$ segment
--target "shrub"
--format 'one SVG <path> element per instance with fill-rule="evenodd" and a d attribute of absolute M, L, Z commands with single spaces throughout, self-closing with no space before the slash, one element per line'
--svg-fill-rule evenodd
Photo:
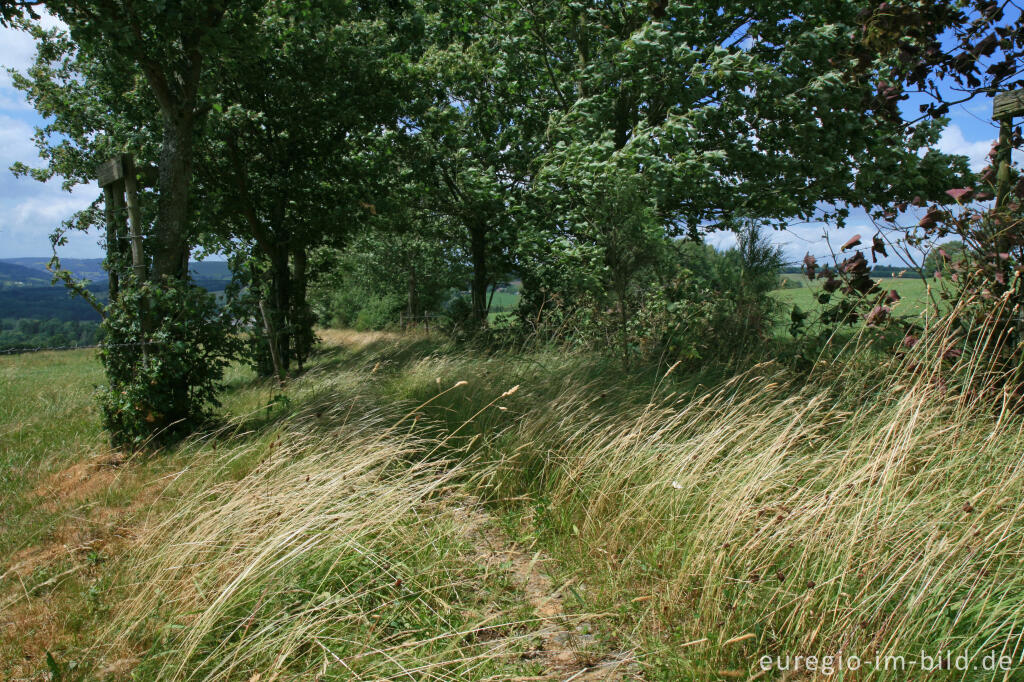
<path fill-rule="evenodd" d="M 401 298 L 395 295 L 369 296 L 364 302 L 355 319 L 354 326 L 357 330 L 363 331 L 383 329 L 395 323 L 404 304 Z"/>
<path fill-rule="evenodd" d="M 160 286 L 145 282 L 139 286 L 125 287 L 116 301 L 109 306 L 103 325 L 106 340 L 99 354 L 109 382 L 98 391 L 103 421 L 115 445 L 138 446 L 145 443 L 165 441 L 184 432 L 209 416 L 211 406 L 220 406 L 216 397 L 226 367 L 240 349 L 228 314 L 217 306 L 214 296 L 188 283 L 165 280 Z"/>
<path fill-rule="evenodd" d="M 739 233 L 739 246 L 721 252 L 701 242 L 672 242 L 657 250 L 657 258 L 634 276 L 636 283 L 619 296 L 596 288 L 578 289 L 564 283 L 562 272 L 555 268 L 523 283 L 535 285 L 533 291 L 527 290 L 517 311 L 519 330 L 537 338 L 609 351 L 622 350 L 624 358 L 657 358 L 686 361 L 743 354 L 761 344 L 773 326 L 777 304 L 769 294 L 776 288 L 782 253 L 762 233 L 758 225 L 750 224 Z M 627 309 L 623 326 L 622 304 Z"/>

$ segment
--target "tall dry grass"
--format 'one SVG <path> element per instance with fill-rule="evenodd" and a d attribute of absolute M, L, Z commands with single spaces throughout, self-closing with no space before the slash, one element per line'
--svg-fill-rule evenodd
<path fill-rule="evenodd" d="M 445 510 L 445 496 L 469 490 L 524 521 L 524 531 L 541 537 L 565 574 L 576 574 L 578 609 L 605 613 L 602 629 L 609 647 L 636 649 L 650 679 L 710 679 L 759 675 L 761 656 L 854 655 L 871 662 L 898 655 L 912 662 L 900 669 L 846 672 L 844 679 L 922 679 L 931 675 L 913 667 L 921 652 L 1011 656 L 1019 675 L 1024 651 L 1024 430 L 1015 396 L 979 354 L 948 360 L 949 334 L 933 333 L 902 357 L 885 361 L 853 349 L 840 361 L 822 362 L 809 378 L 768 362 L 710 389 L 680 391 L 672 376 L 625 389 L 619 377 L 582 359 L 529 356 L 484 358 L 470 353 L 435 353 L 399 362 L 400 338 L 358 366 L 321 373 L 309 391 L 318 401 L 268 436 L 221 448 L 209 466 L 225 468 L 236 458 L 261 462 L 238 480 L 207 488 L 197 476 L 175 511 L 148 528 L 129 571 L 137 593 L 120 607 L 112 628 L 114 649 L 148 651 L 139 669 L 142 679 L 241 679 L 259 670 L 264 679 L 397 679 L 506 679 L 522 672 L 509 656 L 528 635 L 530 614 L 515 607 L 516 593 L 483 589 L 464 544 L 463 520 Z M 499 622 L 511 635 L 486 646 L 465 635 Z M 361 404 L 390 404 L 385 410 L 355 410 L 337 394 L 361 390 Z M 444 390 L 462 378 L 470 384 Z"/>
<path fill-rule="evenodd" d="M 479 480 L 495 500 L 527 495 L 541 503 L 532 523 L 549 526 L 551 536 L 567 539 L 564 557 L 581 557 L 600 608 L 633 610 L 625 620 L 647 653 L 652 674 L 679 679 L 719 679 L 720 674 L 760 674 L 760 656 L 857 656 L 871 662 L 893 655 L 915 662 L 922 654 L 967 653 L 979 676 L 985 654 L 1011 657 L 1016 675 L 1024 674 L 1024 442 L 1018 399 L 981 355 L 965 354 L 956 365 L 947 360 L 950 336 L 937 328 L 906 355 L 871 368 L 855 356 L 824 364 L 809 380 L 770 364 L 758 366 L 703 395 L 679 397 L 670 393 L 634 410 L 596 409 L 593 392 L 567 388 L 557 398 L 530 410 L 512 435 L 502 436 Z M 927 677 L 913 662 L 875 673 L 880 680 Z"/>
<path fill-rule="evenodd" d="M 154 518 L 137 542 L 118 591 L 125 595 L 98 652 L 106 660 L 136 653 L 135 678 L 168 680 L 309 679 L 464 679 L 489 677 L 527 643 L 514 630 L 529 631 L 529 614 L 500 598 L 485 598 L 500 577 L 482 577 L 456 509 L 445 494 L 464 466 L 440 454 L 445 441 L 418 436 L 399 410 L 361 409 L 331 393 L 320 376 L 309 389 L 321 399 L 259 438 L 221 443 L 218 453 L 192 472 L 173 512 Z M 240 461 L 248 462 L 237 479 L 209 485 Z M 477 634 L 497 629 L 504 635 L 484 642 Z M 208 454 L 217 441 L 209 438 L 204 446 Z"/>

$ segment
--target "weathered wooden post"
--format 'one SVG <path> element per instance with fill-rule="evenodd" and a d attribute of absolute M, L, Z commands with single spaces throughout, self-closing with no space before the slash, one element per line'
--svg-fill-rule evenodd
<path fill-rule="evenodd" d="M 123 255 L 122 240 L 124 236 L 123 222 L 124 212 L 124 193 L 121 189 L 120 184 L 123 179 L 123 168 L 118 159 L 114 158 L 100 165 L 97 169 L 98 184 L 104 193 L 104 208 L 106 224 L 106 237 L 108 257 L 108 282 L 110 301 L 116 300 L 119 293 L 119 275 L 114 263 Z"/>
<path fill-rule="evenodd" d="M 1010 171 L 1012 160 L 1013 117 L 1024 115 L 1024 88 L 997 94 L 993 100 L 993 120 L 998 121 L 1000 129 L 996 154 L 997 168 L 996 209 L 1005 207 L 1010 191 Z M 1007 232 L 1009 226 L 1003 224 L 998 215 L 995 221 L 997 254 L 1008 253 L 1010 249 L 1010 241 Z M 1024 310 L 1017 310 L 1014 321 L 1012 338 L 1019 339 L 1024 328 Z M 1002 266 L 1004 277 L 1007 273 L 1009 263 L 1005 262 Z"/>
<path fill-rule="evenodd" d="M 122 244 L 125 237 L 123 228 L 125 224 L 123 217 L 127 208 L 127 223 L 133 271 L 137 280 L 142 281 L 146 276 L 146 269 L 141 232 L 141 216 L 138 198 L 138 171 L 131 154 L 122 154 L 108 160 L 99 166 L 97 170 L 98 183 L 104 192 L 105 210 L 107 221 L 107 233 L 108 251 L 113 247 L 116 255 L 122 255 L 124 251 Z M 111 299 L 115 298 L 119 287 L 119 276 L 115 269 L 111 269 L 109 276 Z"/>
<path fill-rule="evenodd" d="M 138 185 L 137 172 L 134 160 L 131 154 L 122 154 L 121 160 L 124 173 L 125 193 L 129 219 L 129 231 L 131 243 L 133 270 L 137 281 L 142 282 L 146 276 L 146 268 L 141 233 L 141 215 L 138 200 Z"/>
<path fill-rule="evenodd" d="M 262 298 L 258 303 L 268 341 L 271 357 L 280 388 L 284 386 L 285 374 L 280 360 L 276 332 L 267 313 Z"/>
<path fill-rule="evenodd" d="M 993 119 L 999 123 L 1000 129 L 996 158 L 997 164 L 997 207 L 1003 206 L 1009 193 L 1010 174 L 1012 143 L 1012 121 L 1015 116 L 1024 115 L 1024 88 L 998 94 L 993 98 Z"/>

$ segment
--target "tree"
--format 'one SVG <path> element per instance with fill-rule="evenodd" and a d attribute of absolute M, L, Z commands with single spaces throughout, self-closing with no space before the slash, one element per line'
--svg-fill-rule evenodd
<path fill-rule="evenodd" d="M 928 252 L 923 264 L 923 270 L 926 275 L 930 276 L 934 273 L 948 273 L 951 264 L 964 261 L 965 250 L 963 242 L 959 241 L 946 241 L 936 246 Z"/>
<path fill-rule="evenodd" d="M 325 273 L 315 287 L 313 294 L 314 306 L 324 323 L 346 326 L 381 328 L 396 323 L 401 312 L 411 324 L 417 324 L 424 316 L 441 313 L 464 282 L 468 273 L 465 256 L 459 243 L 440 224 L 436 231 L 428 232 L 422 223 L 417 230 L 367 229 L 355 235 L 344 250 L 319 251 L 313 261 L 321 261 Z"/>
<path fill-rule="evenodd" d="M 15 21 L 35 34 L 39 47 L 36 64 L 27 77 L 15 79 L 42 115 L 54 118 L 40 129 L 37 140 L 48 167 L 40 169 L 15 168 L 43 180 L 60 174 L 68 185 L 90 181 L 97 163 L 113 152 L 147 152 L 154 145 L 158 151 L 155 206 L 146 207 L 145 278 L 133 277 L 104 310 L 107 338 L 117 337 L 120 350 L 101 353 L 109 382 L 101 400 L 106 422 L 116 442 L 139 444 L 153 434 L 167 434 L 195 424 L 206 415 L 222 373 L 225 358 L 233 353 L 228 321 L 210 305 L 207 294 L 188 283 L 188 254 L 196 233 L 189 199 L 197 128 L 206 109 L 204 67 L 209 55 L 236 50 L 244 44 L 246 18 L 261 1 L 200 2 L 196 0 L 140 5 L 119 0 L 49 2 L 46 9 L 66 23 L 70 36 L 44 31 L 24 18 Z M 115 271 L 122 264 L 115 230 L 109 230 L 107 267 Z M 100 217 L 95 205 L 71 222 L 83 229 Z M 7 3 L 4 16 L 11 16 L 35 3 Z M 186 333 L 192 324 L 202 324 L 205 334 Z M 132 396 L 132 405 L 123 405 L 122 396 Z"/>
<path fill-rule="evenodd" d="M 628 317 L 621 294 L 644 263 L 628 255 L 637 242 L 616 236 L 627 226 L 640 224 L 651 215 L 665 239 L 684 234 L 696 239 L 715 229 L 736 229 L 749 219 L 780 226 L 793 219 L 843 219 L 851 206 L 872 207 L 940 189 L 967 168 L 928 148 L 936 142 L 944 121 L 923 122 L 908 136 L 902 119 L 891 112 L 904 93 L 880 87 L 890 71 L 891 49 L 866 62 L 849 46 L 858 29 L 859 2 L 778 4 L 773 2 L 693 4 L 636 1 L 573 3 L 549 11 L 559 34 L 570 38 L 547 51 L 551 60 L 574 66 L 568 76 L 570 103 L 553 112 L 546 141 L 532 176 L 534 244 L 586 253 L 606 272 L 600 289 L 615 292 L 624 327 Z M 609 200 L 622 186 L 634 197 Z"/>
<path fill-rule="evenodd" d="M 252 48 L 219 62 L 212 73 L 218 88 L 205 128 L 207 144 L 197 166 L 203 196 L 202 221 L 210 231 L 208 242 L 224 250 L 253 257 L 239 259 L 267 307 L 282 368 L 287 370 L 293 359 L 301 365 L 311 348 L 313 318 L 307 300 L 309 251 L 322 244 L 342 245 L 354 228 L 389 208 L 381 179 L 392 172 L 391 139 L 399 119 L 408 107 L 409 53 L 422 35 L 422 23 L 415 11 L 401 3 L 358 3 L 347 0 L 307 0 L 286 5 L 269 5 L 252 20 Z"/>
<path fill-rule="evenodd" d="M 265 0 L 178 0 L 174 2 L 140 5 L 122 0 L 60 0 L 46 3 L 46 10 L 67 24 L 75 49 L 97 62 L 129 89 L 136 74 L 142 74 L 160 115 L 161 133 L 158 159 L 157 210 L 148 248 L 151 261 L 151 278 L 156 281 L 163 277 L 186 278 L 191 225 L 189 204 L 196 126 L 208 105 L 203 100 L 204 67 L 210 56 L 242 48 L 245 36 L 239 29 L 251 12 Z M 5 2 L 5 15 L 11 15 L 15 9 L 42 3 Z"/>
<path fill-rule="evenodd" d="M 461 234 L 472 268 L 470 291 L 472 315 L 477 324 L 485 324 L 489 307 L 488 290 L 514 267 L 519 215 L 518 206 L 531 181 L 531 165 L 543 147 L 545 128 L 550 112 L 563 101 L 558 91 L 561 67 L 551 64 L 542 43 L 558 41 L 547 33 L 545 16 L 532 12 L 541 3 L 487 2 L 465 0 L 446 4 L 429 18 L 429 41 L 433 48 L 421 62 L 424 80 L 429 83 L 435 103 L 417 118 L 410 145 L 410 166 L 416 170 L 422 191 L 421 207 L 434 216 L 442 216 Z"/>

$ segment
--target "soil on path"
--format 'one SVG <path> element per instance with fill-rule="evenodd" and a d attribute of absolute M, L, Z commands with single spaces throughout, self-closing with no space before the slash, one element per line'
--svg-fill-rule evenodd
<path fill-rule="evenodd" d="M 465 498 L 454 511 L 476 554 L 476 561 L 488 571 L 509 571 L 515 585 L 532 608 L 540 626 L 532 632 L 539 642 L 528 654 L 542 663 L 546 673 L 539 679 L 586 681 L 644 680 L 632 652 L 626 651 L 607 652 L 592 633 L 591 621 L 595 616 L 569 614 L 566 608 L 565 595 L 572 581 L 557 584 L 545 569 L 553 560 L 543 552 L 514 543 L 479 503 Z"/>

